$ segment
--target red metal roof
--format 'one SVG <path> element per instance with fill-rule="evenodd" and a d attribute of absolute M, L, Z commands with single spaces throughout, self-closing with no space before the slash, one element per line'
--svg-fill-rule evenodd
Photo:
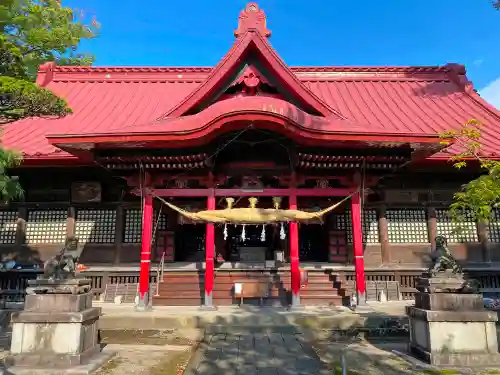
<path fill-rule="evenodd" d="M 235 59 L 244 58 L 244 52 L 253 47 L 273 69 L 271 73 L 282 79 L 288 89 L 294 91 L 308 107 L 313 108 L 321 115 L 355 124 L 368 134 L 380 134 L 380 140 L 384 141 L 384 134 L 415 134 L 433 136 L 443 131 L 459 127 L 472 117 L 482 122 L 484 151 L 495 156 L 500 148 L 500 113 L 482 99 L 473 89 L 465 74 L 465 67 L 456 64 L 426 67 L 287 67 L 270 46 L 261 30 L 248 28 L 249 22 L 245 20 L 246 29 L 240 25 L 237 31 L 238 40 L 230 51 L 215 68 L 203 67 L 140 67 L 59 67 L 49 63 L 41 67 L 37 82 L 65 98 L 73 110 L 73 114 L 62 119 L 29 119 L 6 125 L 2 137 L 4 146 L 22 151 L 27 158 L 70 157 L 67 153 L 49 144 L 46 136 L 50 134 L 107 134 L 128 129 L 136 131 L 158 124 L 158 119 L 164 119 L 164 131 L 168 131 L 168 124 L 173 117 L 180 116 L 201 101 L 220 81 L 225 72 L 233 66 Z M 258 27 L 267 29 L 260 17 Z"/>

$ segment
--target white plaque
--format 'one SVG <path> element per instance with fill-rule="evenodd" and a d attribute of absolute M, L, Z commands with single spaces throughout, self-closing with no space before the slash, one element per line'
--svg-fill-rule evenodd
<path fill-rule="evenodd" d="M 240 283 L 235 283 L 234 286 L 234 290 L 235 294 L 241 294 L 242 292 L 242 284 Z"/>

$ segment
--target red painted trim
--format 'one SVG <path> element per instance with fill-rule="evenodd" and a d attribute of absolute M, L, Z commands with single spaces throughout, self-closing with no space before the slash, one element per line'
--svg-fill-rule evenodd
<path fill-rule="evenodd" d="M 392 134 L 374 133 L 340 132 L 322 131 L 314 130 L 276 113 L 267 113 L 234 113 L 219 117 L 199 128 L 188 131 L 157 133 L 98 134 L 82 135 L 50 135 L 46 137 L 48 142 L 59 147 L 70 148 L 69 144 L 88 143 L 102 144 L 98 148 L 106 148 L 106 143 L 113 144 L 116 149 L 119 143 L 131 143 L 136 142 L 148 147 L 169 147 L 178 148 L 204 145 L 224 133 L 241 130 L 248 126 L 248 123 L 252 123 L 254 128 L 274 131 L 289 137 L 299 144 L 306 145 L 319 145 L 337 141 L 343 142 L 348 141 L 386 143 L 440 143 L 439 135 Z"/>
<path fill-rule="evenodd" d="M 152 189 L 151 191 L 153 195 L 164 197 L 206 197 L 210 195 L 211 189 Z"/>
<path fill-rule="evenodd" d="M 37 168 L 52 167 L 66 167 L 89 166 L 95 166 L 95 163 L 93 162 L 84 161 L 76 157 L 72 157 L 70 158 L 66 157 L 58 158 L 55 157 L 51 158 L 24 158 L 19 168 L 24 168 L 33 167 Z"/>
<path fill-rule="evenodd" d="M 281 167 L 274 162 L 230 162 L 224 164 L 224 168 L 231 169 L 271 169 L 279 167 Z"/>
<path fill-rule="evenodd" d="M 318 197 L 340 197 L 347 196 L 353 193 L 354 189 L 342 188 L 328 188 L 324 189 L 314 188 L 287 188 L 277 189 L 273 188 L 267 189 L 267 188 L 260 191 L 244 191 L 241 189 L 151 189 L 152 194 L 163 197 L 206 197 L 212 194 L 217 197 L 224 197 L 257 196 L 286 196 L 293 194 L 297 196 Z"/>
<path fill-rule="evenodd" d="M 140 274 L 139 279 L 139 296 L 142 300 L 149 289 L 150 266 L 151 258 L 151 250 L 153 226 L 153 197 L 150 195 L 145 195 L 143 202 L 142 234 Z"/>
<path fill-rule="evenodd" d="M 215 251 L 215 228 L 213 223 L 206 223 L 206 256 L 205 263 L 206 261 L 205 272 L 205 289 L 206 295 L 211 295 L 213 290 L 214 278 L 214 271 L 215 263 L 214 265 Z M 216 206 L 215 196 L 212 193 L 207 199 L 207 210 L 215 210 Z M 207 189 L 209 190 L 214 191 L 211 189 Z"/>
<path fill-rule="evenodd" d="M 290 252 L 291 274 L 291 288 L 293 295 L 297 296 L 300 290 L 300 272 L 299 249 L 299 243 L 298 222 L 289 222 L 289 240 Z M 292 193 L 289 197 L 289 209 L 297 209 L 297 196 Z"/>
<path fill-rule="evenodd" d="M 352 226 L 353 236 L 353 251 L 355 267 L 356 287 L 358 296 L 365 294 L 365 279 L 363 251 L 363 243 L 362 222 L 361 213 L 360 194 L 357 193 L 352 196 L 351 201 Z"/>

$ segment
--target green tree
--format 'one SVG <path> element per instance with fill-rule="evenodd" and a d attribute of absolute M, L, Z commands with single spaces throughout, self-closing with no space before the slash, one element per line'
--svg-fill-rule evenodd
<path fill-rule="evenodd" d="M 500 162 L 489 158 L 481 152 L 481 139 L 480 122 L 476 120 L 470 120 L 458 130 L 451 130 L 442 134 L 443 144 L 454 144 L 459 147 L 461 151 L 450 158 L 455 168 L 460 169 L 465 167 L 469 164 L 473 164 L 480 167 L 483 172 L 479 177 L 469 182 L 461 187 L 460 191 L 454 194 L 454 200 L 450 207 L 450 213 L 453 219 L 457 222 L 463 221 L 467 213 L 472 215 L 475 220 L 481 222 L 488 222 L 492 217 L 493 209 L 499 207 L 500 201 Z"/>
<path fill-rule="evenodd" d="M 100 25 L 93 18 L 90 23 L 85 23 L 85 13 L 62 6 L 60 0 L 2 0 L 0 6 L 0 125 L 30 117 L 59 117 L 72 113 L 67 103 L 48 89 L 40 87 L 34 82 L 39 65 L 49 61 L 54 61 L 62 65 L 88 65 L 92 63 L 93 57 L 76 53 L 81 40 L 96 37 Z M 21 154 L 15 151 L 0 148 L 0 201 L 7 201 L 22 195 L 22 190 L 16 178 L 8 176 L 6 171 L 19 165 L 22 160 Z"/>

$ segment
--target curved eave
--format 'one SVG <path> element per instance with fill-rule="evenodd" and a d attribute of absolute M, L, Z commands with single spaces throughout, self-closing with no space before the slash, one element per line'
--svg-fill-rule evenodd
<path fill-rule="evenodd" d="M 80 136 L 65 136 L 59 137 L 53 136 L 49 140 L 52 144 L 70 153 L 87 153 L 89 158 L 95 150 L 107 149 L 131 149 L 144 148 L 148 149 L 193 147 L 200 146 L 219 135 L 211 132 L 207 137 L 186 139 L 185 135 L 180 135 L 160 133 L 140 133 L 131 135 L 107 134 L 100 134 Z M 441 145 L 439 137 L 420 136 L 402 136 L 398 134 L 387 134 L 371 135 L 351 133 L 332 133 L 322 135 L 313 139 L 302 136 L 295 137 L 295 141 L 300 145 L 309 146 L 338 147 L 351 147 L 360 148 L 364 147 L 375 148 L 413 148 L 412 161 L 424 159 L 438 152 L 446 146 Z"/>
<path fill-rule="evenodd" d="M 53 135 L 47 136 L 49 143 L 62 149 L 83 150 L 89 150 L 108 147 L 99 147 L 108 144 L 117 145 L 121 144 L 123 148 L 145 147 L 147 145 L 155 145 L 159 143 L 165 146 L 176 147 L 182 148 L 182 147 L 205 144 L 205 141 L 215 138 L 215 133 L 213 137 L 205 137 L 202 139 L 185 134 L 165 133 L 142 133 L 128 134 L 110 133 L 108 134 L 64 135 Z M 414 145 L 418 144 L 422 147 L 428 146 L 434 148 L 436 152 L 444 147 L 436 147 L 440 141 L 439 137 L 411 135 L 407 136 L 399 134 L 381 134 L 337 133 L 323 133 L 312 137 L 307 134 L 307 139 L 313 140 L 315 144 L 324 143 L 326 146 L 330 142 L 340 143 L 345 142 L 364 143 L 367 147 L 398 147 L 402 145 Z M 305 140 L 297 143 L 307 145 L 312 143 Z"/>

